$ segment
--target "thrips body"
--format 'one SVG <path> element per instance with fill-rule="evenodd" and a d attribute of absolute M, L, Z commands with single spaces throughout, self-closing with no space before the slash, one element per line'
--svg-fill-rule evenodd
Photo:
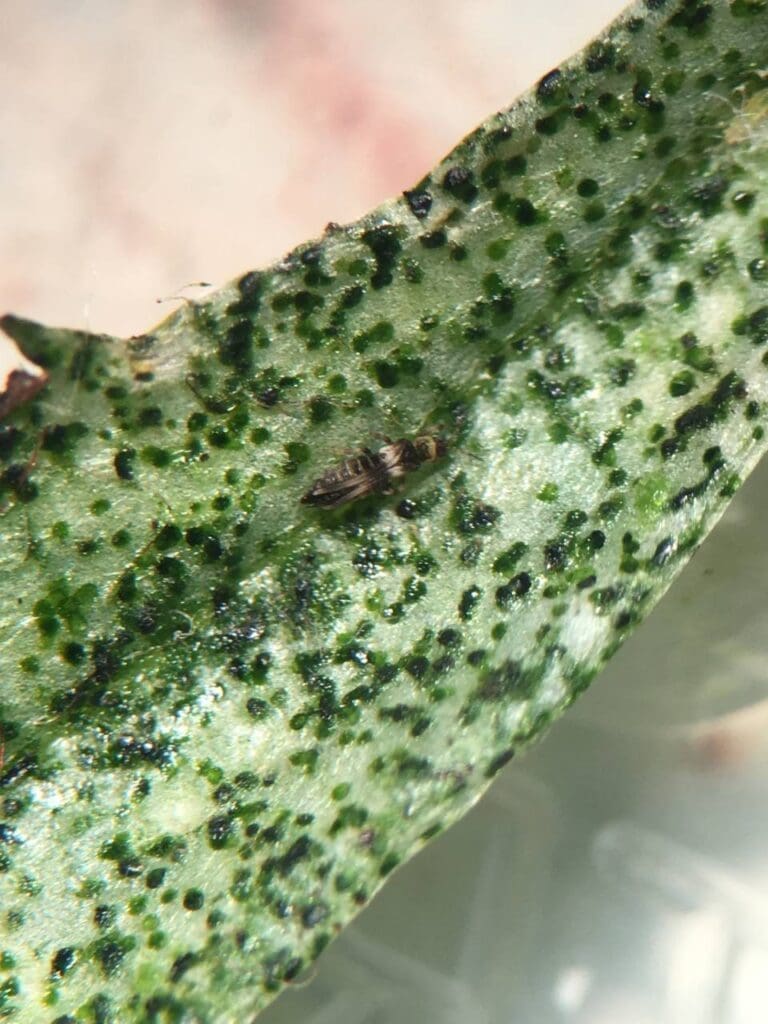
<path fill-rule="evenodd" d="M 377 451 L 366 448 L 328 470 L 316 480 L 302 498 L 302 503 L 324 508 L 335 508 L 373 494 L 392 494 L 394 482 L 428 462 L 432 462 L 446 454 L 447 444 L 441 437 L 430 435 L 417 436 L 413 441 L 408 439 L 390 440 Z"/>

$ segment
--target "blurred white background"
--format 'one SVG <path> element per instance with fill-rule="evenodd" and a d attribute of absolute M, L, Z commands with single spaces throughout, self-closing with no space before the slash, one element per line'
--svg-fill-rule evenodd
<path fill-rule="evenodd" d="M 726 518 L 665 601 L 590 691 L 539 747 L 508 769 L 467 819 L 396 875 L 380 897 L 321 959 L 314 982 L 286 994 L 263 1017 L 264 1024 L 557 1024 L 765 1024 L 768 995 L 768 556 L 763 511 L 768 500 L 768 467 L 762 466 L 738 496 Z M 145 331 L 172 308 L 155 302 L 193 281 L 222 282 L 321 232 L 327 220 L 347 221 L 416 181 L 459 137 L 584 42 L 621 8 L 615 0 L 417 0 L 11 0 L 0 0 L 0 309 L 59 324 L 124 335 Z"/>

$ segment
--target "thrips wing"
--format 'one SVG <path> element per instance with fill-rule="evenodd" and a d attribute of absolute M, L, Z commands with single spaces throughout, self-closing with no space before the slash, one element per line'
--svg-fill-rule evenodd
<path fill-rule="evenodd" d="M 333 486 L 325 486 L 324 480 L 318 481 L 301 499 L 302 503 L 309 504 L 324 508 L 334 508 L 353 501 L 372 493 L 373 488 L 371 479 L 366 475 L 345 481 L 338 482 Z"/>

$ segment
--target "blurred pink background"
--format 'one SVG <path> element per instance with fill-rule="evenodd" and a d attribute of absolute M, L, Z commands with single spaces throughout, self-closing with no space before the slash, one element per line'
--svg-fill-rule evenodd
<path fill-rule="evenodd" d="M 412 184 L 485 115 L 510 103 L 518 93 L 597 31 L 624 6 L 617 0 L 537 0 L 169 0 L 1 0 L 0 129 L 0 309 L 57 324 L 125 335 L 146 330 L 173 307 L 155 302 L 195 280 L 220 284 L 246 269 L 269 262 L 300 241 L 320 233 L 328 220 L 347 222 Z"/>

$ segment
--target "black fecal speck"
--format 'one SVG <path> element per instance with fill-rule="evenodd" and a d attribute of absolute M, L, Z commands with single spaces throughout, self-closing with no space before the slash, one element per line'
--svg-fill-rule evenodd
<path fill-rule="evenodd" d="M 312 841 L 308 835 L 303 834 L 295 840 L 283 856 L 277 859 L 276 864 L 277 869 L 282 877 L 286 877 L 292 872 L 293 868 L 308 856 L 312 851 L 313 845 Z"/>
<path fill-rule="evenodd" d="M 0 460 L 5 461 L 10 461 L 17 446 L 24 436 L 22 432 L 17 428 L 5 425 L 0 425 Z"/>
<path fill-rule="evenodd" d="M 606 539 L 605 534 L 600 530 L 595 530 L 590 532 L 586 539 L 588 547 L 593 551 L 600 550 L 605 545 Z"/>
<path fill-rule="evenodd" d="M 19 845 L 22 841 L 15 829 L 6 823 L 0 823 L 0 844 L 9 845 Z"/>
<path fill-rule="evenodd" d="M 714 474 L 724 467 L 725 463 L 721 447 L 718 445 L 714 445 L 706 450 L 701 458 L 704 464 L 709 470 L 710 474 Z"/>
<path fill-rule="evenodd" d="M 723 175 L 714 175 L 697 183 L 690 191 L 690 198 L 703 217 L 710 217 L 720 210 L 723 198 L 729 186 L 728 180 Z"/>
<path fill-rule="evenodd" d="M 676 549 L 676 540 L 672 537 L 667 537 L 659 542 L 651 560 L 654 566 L 661 567 L 665 565 Z"/>
<path fill-rule="evenodd" d="M 557 133 L 560 128 L 562 121 L 562 116 L 558 110 L 549 116 L 537 119 L 535 123 L 535 128 L 538 133 L 542 135 L 553 135 Z"/>
<path fill-rule="evenodd" d="M 536 94 L 538 99 L 543 102 L 551 102 L 558 98 L 563 81 L 563 77 L 559 68 L 554 68 L 541 78 L 538 83 L 536 89 Z"/>
<path fill-rule="evenodd" d="M 250 271 L 245 274 L 238 280 L 237 285 L 238 290 L 242 298 L 252 300 L 261 294 L 263 287 L 263 278 L 261 274 L 255 271 Z"/>
<path fill-rule="evenodd" d="M 427 658 L 423 656 L 418 656 L 408 659 L 405 663 L 406 671 L 415 679 L 420 680 L 425 676 L 429 669 L 429 662 Z"/>
<path fill-rule="evenodd" d="M 145 1001 L 146 1021 L 152 1024 L 158 1024 L 162 1017 L 160 1016 L 164 1011 L 167 1015 L 165 1019 L 170 1020 L 178 1020 L 182 1019 L 184 1013 L 184 1009 L 178 1001 L 168 993 L 160 993 L 152 996 Z M 76 1024 L 73 1018 L 72 1024 Z"/>
<path fill-rule="evenodd" d="M 186 972 L 197 964 L 202 957 L 199 953 L 189 952 L 177 958 L 173 964 L 169 976 L 169 980 L 173 983 L 179 982 Z"/>
<path fill-rule="evenodd" d="M 112 1001 L 103 993 L 98 993 L 94 997 L 91 1004 L 91 1011 L 93 1015 L 93 1024 L 114 1024 L 115 1019 L 112 1007 Z"/>
<path fill-rule="evenodd" d="M 351 309 L 358 305 L 362 301 L 365 291 L 362 285 L 352 285 L 343 291 L 340 305 L 345 309 Z"/>
<path fill-rule="evenodd" d="M 512 129 L 508 124 L 504 124 L 490 132 L 488 139 L 489 147 L 492 150 L 512 137 Z"/>
<path fill-rule="evenodd" d="M 67 973 L 73 965 L 75 960 L 75 950 L 71 947 L 63 947 L 58 950 L 52 959 L 51 968 L 52 973 L 60 977 Z"/>
<path fill-rule="evenodd" d="M 755 345 L 762 344 L 768 341 L 768 306 L 762 306 L 752 312 L 746 321 L 746 331 Z"/>
<path fill-rule="evenodd" d="M 145 885 L 150 890 L 159 888 L 164 882 L 167 869 L 162 867 L 154 868 L 148 871 L 145 878 Z"/>
<path fill-rule="evenodd" d="M 477 698 L 485 702 L 496 702 L 506 700 L 513 696 L 525 699 L 530 696 L 539 678 L 538 670 L 530 671 L 524 669 L 521 663 L 513 659 L 507 659 L 499 666 L 484 673 L 475 694 Z"/>
<path fill-rule="evenodd" d="M 466 535 L 490 530 L 501 517 L 501 511 L 492 505 L 473 498 L 465 492 L 457 496 L 451 516 L 453 524 L 459 533 Z"/>
<path fill-rule="evenodd" d="M 282 840 L 284 833 L 284 827 L 281 825 L 272 825 L 262 830 L 261 836 L 263 841 L 269 843 L 277 843 Z"/>
<path fill-rule="evenodd" d="M 394 265 L 402 248 L 397 227 L 391 224 L 381 224 L 376 227 L 365 230 L 362 235 L 362 241 L 373 253 L 376 263 L 376 269 L 370 279 L 373 287 L 378 290 L 392 282 Z"/>
<path fill-rule="evenodd" d="M 715 412 L 709 404 L 703 402 L 686 410 L 675 422 L 675 428 L 679 434 L 685 434 L 711 426 L 715 420 Z"/>
<path fill-rule="evenodd" d="M 712 4 L 704 3 L 699 0 L 683 0 L 678 9 L 669 19 L 670 26 L 687 30 L 689 34 L 693 36 L 700 35 L 707 29 L 707 25 L 713 9 Z"/>
<path fill-rule="evenodd" d="M 223 614 L 228 611 L 233 600 L 233 595 L 232 590 L 228 587 L 223 585 L 214 588 L 211 594 L 211 601 L 214 611 L 218 614 Z"/>
<path fill-rule="evenodd" d="M 233 315 L 241 315 L 247 313 L 253 313 L 258 311 L 260 304 L 263 287 L 263 275 L 253 270 L 243 275 L 237 282 L 237 287 L 240 297 L 228 306 L 227 312 Z"/>
<path fill-rule="evenodd" d="M 445 628 L 438 634 L 437 639 L 438 643 L 449 648 L 457 646 L 461 643 L 461 633 L 457 630 L 450 628 Z"/>
<path fill-rule="evenodd" d="M 482 595 L 482 589 L 476 585 L 474 585 L 463 592 L 459 605 L 459 614 L 462 621 L 466 621 L 470 620 L 474 612 L 476 606 Z"/>
<path fill-rule="evenodd" d="M 492 759 L 486 770 L 486 777 L 490 778 L 497 774 L 503 767 L 511 761 L 514 756 L 515 752 L 512 747 L 502 752 Z"/>
<path fill-rule="evenodd" d="M 530 575 L 526 572 L 522 572 L 512 577 L 505 585 L 498 588 L 496 592 L 496 602 L 499 607 L 503 609 L 508 607 L 511 601 L 523 597 L 530 591 L 532 584 Z"/>
<path fill-rule="evenodd" d="M 629 530 L 622 536 L 622 549 L 627 554 L 634 554 L 640 549 L 640 543 Z"/>
<path fill-rule="evenodd" d="M 447 242 L 447 232 L 443 229 L 439 229 L 420 236 L 420 244 L 427 249 L 433 249 L 443 247 Z"/>
<path fill-rule="evenodd" d="M 556 541 L 547 544 L 544 549 L 545 565 L 548 571 L 561 571 L 567 565 L 568 559 L 568 554 L 565 545 Z"/>
<path fill-rule="evenodd" d="M 431 209 L 433 201 L 432 196 L 427 190 L 416 189 L 405 191 L 403 194 L 412 213 L 419 219 L 423 219 L 427 217 Z"/>
<path fill-rule="evenodd" d="M 317 265 L 320 261 L 322 256 L 322 248 L 319 244 L 314 244 L 309 246 L 300 253 L 300 260 L 303 265 L 308 267 Z"/>
<path fill-rule="evenodd" d="M 680 442 L 678 438 L 673 437 L 663 440 L 660 446 L 660 450 L 662 457 L 666 460 L 676 454 L 680 447 Z"/>
<path fill-rule="evenodd" d="M 126 949 L 121 943 L 112 939 L 104 939 L 97 944 L 96 955 L 100 963 L 105 976 L 110 977 L 118 971 L 125 958 Z"/>
<path fill-rule="evenodd" d="M 104 930 L 112 927 L 115 922 L 116 916 L 116 907 L 106 904 L 101 904 L 96 907 L 94 913 L 94 921 L 98 928 Z"/>
<path fill-rule="evenodd" d="M 219 358 L 223 365 L 230 367 L 243 374 L 251 370 L 253 363 L 253 328 L 249 320 L 241 320 L 233 325 L 219 340 L 218 349 Z"/>
<path fill-rule="evenodd" d="M 136 451 L 132 448 L 125 448 L 116 453 L 114 460 L 114 466 L 116 474 L 121 480 L 129 481 L 134 479 L 134 464 L 136 456 Z"/>
<path fill-rule="evenodd" d="M 641 106 L 649 106 L 652 96 L 650 86 L 644 81 L 637 81 L 633 88 L 633 98 L 635 103 Z"/>
<path fill-rule="evenodd" d="M 0 777 L 0 789 L 9 786 L 18 779 L 22 778 L 32 772 L 37 766 L 37 759 L 34 755 L 28 754 L 13 761 L 11 765 Z"/>
<path fill-rule="evenodd" d="M 279 401 L 280 393 L 278 389 L 274 387 L 267 387 L 256 395 L 256 400 L 262 405 L 269 408 L 274 406 Z"/>
<path fill-rule="evenodd" d="M 118 867 L 118 872 L 121 877 L 128 878 L 132 878 L 139 877 L 143 872 L 143 866 L 141 861 L 135 857 L 130 857 L 119 860 Z"/>
<path fill-rule="evenodd" d="M 122 667 L 123 660 L 122 649 L 129 644 L 133 637 L 125 631 L 119 630 L 111 639 L 101 638 L 94 641 L 91 653 L 91 657 L 93 665 L 92 675 L 95 681 L 103 683 L 109 681 Z"/>
<path fill-rule="evenodd" d="M 230 815 L 217 815 L 209 819 L 207 825 L 207 830 L 210 843 L 214 848 L 220 848 L 225 846 L 233 831 L 233 824 Z"/>
<path fill-rule="evenodd" d="M 136 612 L 135 624 L 141 634 L 147 635 L 151 634 L 157 629 L 158 623 L 156 612 L 152 608 L 145 606 Z"/>
<path fill-rule="evenodd" d="M 732 370 L 722 378 L 708 399 L 689 408 L 675 420 L 675 429 L 677 434 L 683 436 L 708 427 L 724 417 L 727 412 L 729 404 L 733 399 L 743 399 L 746 395 L 746 383 Z"/>
<path fill-rule="evenodd" d="M 526 572 L 521 572 L 512 577 L 509 581 L 508 585 L 515 596 L 522 597 L 530 591 L 532 584 L 531 576 Z"/>
<path fill-rule="evenodd" d="M 613 606 L 621 599 L 622 591 L 619 587 L 609 586 L 604 588 L 593 591 L 590 595 L 590 601 L 600 613 Z"/>
<path fill-rule="evenodd" d="M 478 189 L 474 182 L 474 175 L 468 168 L 459 165 L 449 168 L 444 177 L 442 183 L 442 188 L 455 198 L 466 203 L 472 202 L 478 194 Z"/>
<path fill-rule="evenodd" d="M 678 511 L 695 500 L 703 495 L 711 481 L 711 477 L 708 477 L 689 487 L 682 487 L 670 500 L 669 505 L 672 510 Z"/>
<path fill-rule="evenodd" d="M 589 74 L 594 74 L 612 66 L 615 60 L 615 51 L 613 46 L 608 40 L 598 40 L 589 47 L 585 63 L 585 68 Z"/>
<path fill-rule="evenodd" d="M 283 980 L 289 982 L 296 978 L 300 972 L 304 964 L 303 960 L 299 957 L 292 957 L 287 963 L 283 972 Z"/>
<path fill-rule="evenodd" d="M 313 928 L 327 918 L 330 912 L 326 904 L 318 902 L 310 905 L 304 908 L 301 915 L 302 923 L 306 928 Z"/>
<path fill-rule="evenodd" d="M 638 616 L 636 610 L 622 610 L 615 618 L 613 623 L 615 630 L 623 631 L 637 621 Z"/>

